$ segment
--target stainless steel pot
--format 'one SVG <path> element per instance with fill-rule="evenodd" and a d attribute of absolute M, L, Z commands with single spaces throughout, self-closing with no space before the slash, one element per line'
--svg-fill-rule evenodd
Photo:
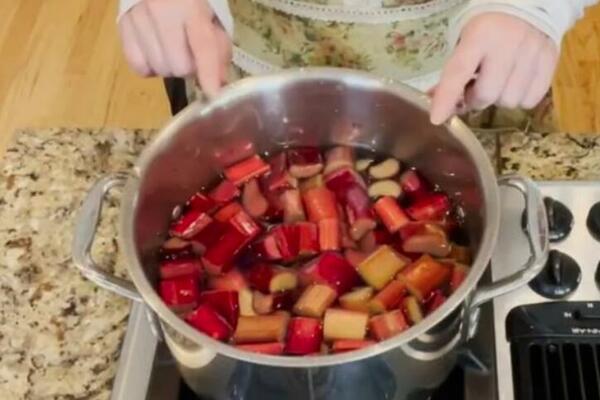
<path fill-rule="evenodd" d="M 146 303 L 160 322 L 160 326 L 186 380 L 195 391 L 210 398 L 362 399 L 366 398 L 409 399 L 417 398 L 442 381 L 455 363 L 457 351 L 475 331 L 478 306 L 494 297 L 505 294 L 525 284 L 540 271 L 547 258 L 548 246 L 545 211 L 540 193 L 528 179 L 515 177 L 496 178 L 488 157 L 472 132 L 456 117 L 441 127 L 431 126 L 428 117 L 428 100 L 424 95 L 404 86 L 384 81 L 362 73 L 337 69 L 311 69 L 243 80 L 231 86 L 209 105 L 193 104 L 172 119 L 141 155 L 133 170 L 104 178 L 94 186 L 84 203 L 77 223 L 72 258 L 84 275 L 101 286 L 134 300 Z M 163 304 L 154 289 L 157 278 L 156 252 L 166 234 L 172 210 L 199 188 L 207 184 L 220 173 L 211 158 L 212 151 L 221 144 L 239 137 L 253 139 L 261 151 L 272 151 L 289 144 L 327 144 L 340 143 L 367 147 L 390 154 L 415 166 L 430 180 L 442 186 L 463 208 L 474 257 L 472 268 L 464 284 L 437 310 L 420 323 L 399 335 L 369 348 L 344 354 L 303 357 L 279 357 L 247 353 L 203 335 L 180 319 Z M 518 188 L 525 197 L 528 218 L 531 258 L 519 273 L 487 286 L 477 286 L 494 250 L 499 227 L 500 211 L 498 183 Z M 120 239 L 133 283 L 108 275 L 91 259 L 90 252 L 104 196 L 112 187 L 125 185 L 121 208 Z"/>

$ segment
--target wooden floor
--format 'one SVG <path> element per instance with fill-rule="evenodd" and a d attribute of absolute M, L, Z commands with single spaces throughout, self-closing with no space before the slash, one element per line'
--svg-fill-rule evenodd
<path fill-rule="evenodd" d="M 115 26 L 116 0 L 0 0 L 0 153 L 15 130 L 20 127 L 55 127 L 60 126 L 99 127 L 108 126 L 150 128 L 159 127 L 169 114 L 168 108 L 161 81 L 157 79 L 141 79 L 131 73 L 123 60 Z M 594 54 L 586 57 L 570 50 L 568 63 L 563 59 L 557 80 L 557 92 L 570 95 L 576 87 L 587 84 L 587 92 L 579 92 L 580 102 L 587 104 L 587 121 L 600 121 L 596 115 L 593 100 L 600 97 L 596 91 L 589 88 L 589 70 L 600 71 L 600 49 L 596 48 Z M 590 35 L 600 34 L 600 30 L 590 30 L 590 21 L 600 21 L 599 5 L 570 37 L 575 44 L 590 40 Z M 584 119 L 578 115 L 569 119 L 568 107 L 562 107 L 560 119 L 566 128 Z M 574 71 L 572 65 L 580 66 Z"/>

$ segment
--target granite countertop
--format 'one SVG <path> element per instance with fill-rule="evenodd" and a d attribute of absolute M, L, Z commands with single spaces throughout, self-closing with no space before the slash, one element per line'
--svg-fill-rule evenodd
<path fill-rule="evenodd" d="M 17 133 L 15 143 L 7 150 L 0 177 L 0 268 L 0 399 L 42 399 L 67 398 L 108 399 L 117 365 L 119 347 L 124 333 L 129 309 L 129 302 L 99 288 L 82 277 L 70 261 L 70 249 L 75 215 L 83 198 L 95 180 L 108 173 L 130 169 L 134 161 L 154 132 L 114 129 L 98 130 L 50 129 L 46 130 L 27 130 Z M 600 135 L 580 137 L 561 134 L 525 134 L 520 131 L 481 131 L 478 136 L 501 173 L 517 172 L 542 180 L 565 179 L 600 179 Z M 120 276 L 126 275 L 116 239 L 116 221 L 118 214 L 118 195 L 108 198 L 94 250 L 96 260 Z"/>

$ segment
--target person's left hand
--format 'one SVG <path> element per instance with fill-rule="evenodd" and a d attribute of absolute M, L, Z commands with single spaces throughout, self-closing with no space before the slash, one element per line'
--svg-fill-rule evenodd
<path fill-rule="evenodd" d="M 555 43 L 546 35 L 522 19 L 504 13 L 486 13 L 475 17 L 467 23 L 462 31 L 459 43 L 445 66 L 439 83 L 433 91 L 431 114 L 431 123 L 440 124 L 457 112 L 457 105 L 462 102 L 467 110 L 482 109 L 494 104 L 510 108 L 520 107 L 533 108 L 543 98 L 551 83 L 558 58 L 558 49 Z"/>

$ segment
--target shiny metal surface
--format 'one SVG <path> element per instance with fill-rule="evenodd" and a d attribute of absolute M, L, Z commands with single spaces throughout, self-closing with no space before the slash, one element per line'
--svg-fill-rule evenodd
<path fill-rule="evenodd" d="M 590 207 L 600 200 L 600 184 L 593 182 L 546 182 L 539 185 L 544 195 L 549 196 L 564 203 L 574 215 L 573 230 L 565 240 L 550 245 L 551 248 L 560 250 L 574 258 L 581 268 L 582 278 L 579 287 L 567 298 L 558 301 L 597 301 L 600 297 L 600 292 L 595 282 L 594 275 L 600 259 L 599 244 L 588 232 L 585 221 Z M 495 279 L 500 279 L 514 272 L 528 257 L 528 245 L 518 220 L 524 206 L 521 196 L 514 190 L 502 190 L 501 195 L 504 215 L 501 222 L 498 247 L 492 259 L 492 274 Z M 493 302 L 495 352 L 497 357 L 496 376 L 498 384 L 498 400 L 514 400 L 513 389 L 511 360 L 509 344 L 506 338 L 505 319 L 510 310 L 521 305 L 553 301 L 539 295 L 528 286 L 524 286 L 508 295 L 495 298 Z"/>
<path fill-rule="evenodd" d="M 308 391 L 308 398 L 327 398 L 341 388 L 365 396 L 404 399 L 410 396 L 425 396 L 426 389 L 437 386 L 454 366 L 461 325 L 456 323 L 488 263 L 495 247 L 500 216 L 498 188 L 490 161 L 475 136 L 456 117 L 444 126 L 434 127 L 429 123 L 427 98 L 421 93 L 401 85 L 395 85 L 358 72 L 335 69 L 313 69 L 248 79 L 234 84 L 208 105 L 192 104 L 170 122 L 141 155 L 125 188 L 121 216 L 120 239 L 129 263 L 129 271 L 135 286 L 151 309 L 160 317 L 167 343 L 178 360 L 183 376 L 197 392 L 217 398 L 231 398 L 230 389 L 243 390 L 244 376 L 279 375 L 278 383 L 285 396 L 300 383 Z M 165 306 L 154 290 L 156 279 L 156 252 L 165 236 L 172 208 L 183 202 L 200 187 L 210 184 L 221 172 L 210 157 L 214 149 L 235 138 L 245 138 L 254 141 L 261 152 L 273 152 L 287 145 L 307 144 L 316 145 L 347 144 L 372 148 L 405 160 L 442 187 L 460 204 L 466 215 L 466 225 L 474 255 L 474 263 L 463 285 L 442 306 L 423 321 L 398 336 L 365 349 L 344 354 L 303 357 L 278 357 L 247 353 L 207 337 L 190 327 Z M 389 373 L 395 387 L 374 387 L 370 393 L 351 377 L 372 374 L 373 369 Z M 531 214 L 533 225 L 539 226 L 540 211 Z M 504 292 L 501 287 L 495 286 L 494 293 Z M 507 281 L 513 289 L 514 278 Z"/>

